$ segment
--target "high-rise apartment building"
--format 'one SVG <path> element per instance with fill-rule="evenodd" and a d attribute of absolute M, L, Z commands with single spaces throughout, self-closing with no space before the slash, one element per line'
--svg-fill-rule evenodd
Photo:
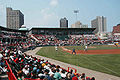
<path fill-rule="evenodd" d="M 103 33 L 107 31 L 107 30 L 106 17 L 101 16 L 103 17 L 97 16 L 97 18 L 91 21 L 91 24 L 92 28 L 96 28 L 95 33 Z"/>
<path fill-rule="evenodd" d="M 12 10 L 12 8 L 8 7 L 7 9 L 6 7 L 6 11 L 7 17 L 6 15 L 7 19 L 6 17 L 7 21 L 7 28 L 14 29 L 19 29 L 24 23 L 24 16 L 20 10 Z"/>
<path fill-rule="evenodd" d="M 65 18 L 61 18 L 60 21 L 60 28 L 68 28 L 68 20 Z"/>

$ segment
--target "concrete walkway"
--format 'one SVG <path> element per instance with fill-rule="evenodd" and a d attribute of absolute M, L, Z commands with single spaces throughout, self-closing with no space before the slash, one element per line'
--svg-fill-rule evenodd
<path fill-rule="evenodd" d="M 84 68 L 73 65 L 66 63 L 62 62 L 52 59 L 44 57 L 37 55 L 35 54 L 43 47 L 37 47 L 36 49 L 27 51 L 26 53 L 25 51 L 26 54 L 31 55 L 35 57 L 47 60 L 51 63 L 58 65 L 59 65 L 64 68 L 67 69 L 69 68 L 67 67 L 71 67 L 76 68 L 78 73 L 85 73 L 87 76 L 92 77 L 92 76 L 96 78 L 96 80 L 120 80 L 120 77 L 118 77 L 111 75 L 100 72 L 95 71 Z"/>

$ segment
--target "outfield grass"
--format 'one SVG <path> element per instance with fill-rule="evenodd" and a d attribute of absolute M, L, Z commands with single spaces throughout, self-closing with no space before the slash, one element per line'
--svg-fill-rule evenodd
<path fill-rule="evenodd" d="M 88 50 L 101 50 L 114 49 L 120 49 L 120 47 L 118 47 L 111 45 L 101 45 L 97 46 L 99 45 L 96 45 L 92 46 L 88 46 Z M 72 50 L 73 50 L 73 48 L 76 50 L 84 50 L 84 46 L 65 46 L 65 48 Z M 94 48 L 93 49 L 93 47 L 94 47 Z"/>
<path fill-rule="evenodd" d="M 96 55 L 88 55 L 84 54 L 74 55 L 68 53 L 64 51 L 60 48 L 58 48 L 58 52 L 57 50 L 56 52 L 54 47 L 44 47 L 38 51 L 37 54 L 43 56 L 57 60 L 67 63 L 82 67 L 98 71 L 106 73 L 113 75 L 118 76 L 120 77 L 120 54 L 112 54 Z"/>

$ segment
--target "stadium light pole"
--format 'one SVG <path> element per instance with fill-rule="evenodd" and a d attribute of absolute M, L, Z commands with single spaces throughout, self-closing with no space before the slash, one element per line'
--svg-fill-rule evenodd
<path fill-rule="evenodd" d="M 76 23 L 77 21 L 77 15 L 79 12 L 79 10 L 74 10 L 74 12 L 76 15 Z M 79 67 L 79 56 L 77 56 L 77 58 L 78 62 L 77 63 Z M 78 69 L 80 68 L 78 67 L 77 67 Z"/>
<path fill-rule="evenodd" d="M 77 15 L 79 12 L 79 10 L 74 10 L 74 12 L 76 15 L 76 23 L 77 21 Z"/>

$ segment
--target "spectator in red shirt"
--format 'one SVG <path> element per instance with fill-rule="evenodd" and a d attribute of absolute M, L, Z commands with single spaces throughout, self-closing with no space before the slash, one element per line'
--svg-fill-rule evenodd
<path fill-rule="evenodd" d="M 78 80 L 77 75 L 78 77 L 77 73 L 73 74 L 76 75 L 71 79 L 74 80 Z"/>

